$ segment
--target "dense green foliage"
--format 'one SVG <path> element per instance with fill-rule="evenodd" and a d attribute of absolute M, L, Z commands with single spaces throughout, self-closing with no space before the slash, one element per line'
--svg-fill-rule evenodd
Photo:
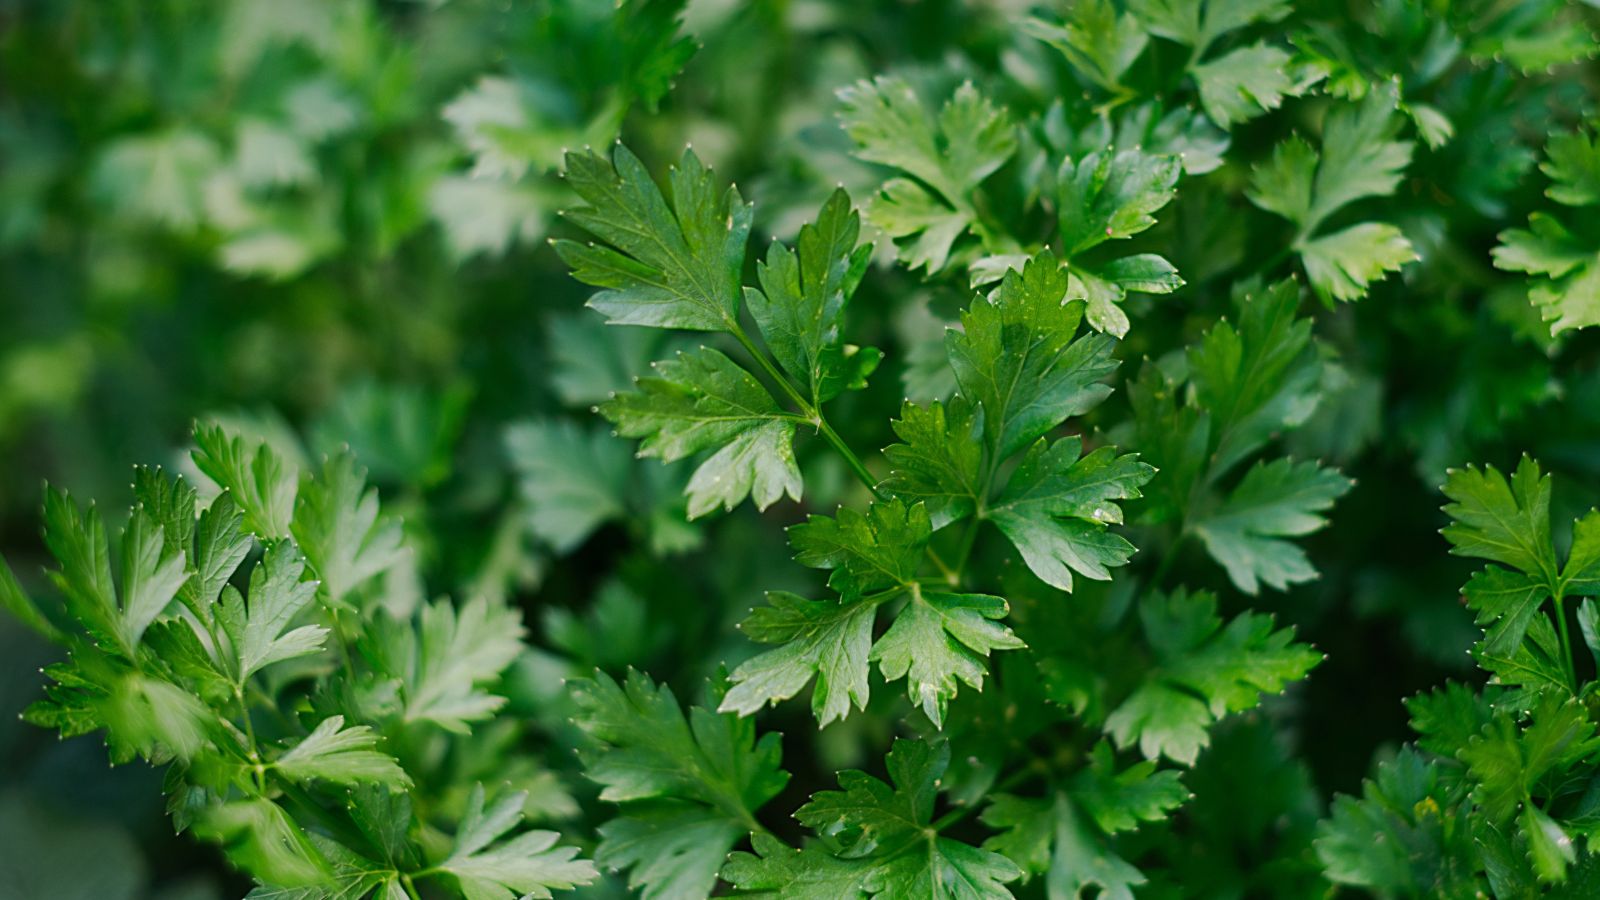
<path fill-rule="evenodd" d="M 1600 882 L 1600 512 L 1600 379 L 1600 141 L 1600 12 L 1558 0 L 1288 4 L 1271 0 L 1076 0 L 1059 4 L 754 2 L 59 2 L 0 7 L 0 420 L 4 695 L 30 724 L 1 729 L 0 893 L 22 897 L 322 900 L 733 895 L 809 898 L 1590 897 Z"/>

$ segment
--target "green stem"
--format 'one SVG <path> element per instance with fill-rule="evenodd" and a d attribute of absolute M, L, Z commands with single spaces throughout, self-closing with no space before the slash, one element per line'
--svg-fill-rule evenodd
<path fill-rule="evenodd" d="M 260 752 L 249 708 L 245 701 L 242 683 L 235 683 L 234 688 L 234 697 L 238 706 L 247 742 L 247 751 L 252 767 L 252 779 L 256 785 L 258 794 L 265 794 L 266 787 Z"/>
<path fill-rule="evenodd" d="M 953 809 L 931 823 L 929 827 L 936 831 L 941 832 L 964 819 L 978 810 L 979 805 L 975 803 Z M 1006 792 L 1016 787 L 1038 772 L 1031 766 L 1024 766 L 991 787 L 986 793 L 990 794 Z"/>
<path fill-rule="evenodd" d="M 400 873 L 400 879 L 401 883 L 408 897 L 412 900 L 421 900 L 420 895 L 417 891 L 413 882 L 412 876 L 406 873 Z"/>
<path fill-rule="evenodd" d="M 1559 592 L 1554 595 L 1554 610 L 1562 652 L 1562 659 L 1569 686 L 1569 692 L 1577 694 L 1576 666 L 1573 654 L 1568 625 L 1564 611 L 1564 596 Z"/>
<path fill-rule="evenodd" d="M 813 426 L 844 459 L 855 475 L 872 493 L 874 497 L 879 497 L 875 479 L 859 457 L 849 447 L 822 414 L 819 408 L 804 397 L 792 383 L 760 349 L 737 322 L 730 322 L 731 333 L 771 380 L 775 382 L 798 408 L 805 421 Z"/>
<path fill-rule="evenodd" d="M 944 562 L 940 554 L 930 545 L 927 549 L 928 557 L 940 571 L 943 578 L 943 583 L 953 587 L 959 585 L 959 574 Z"/>
<path fill-rule="evenodd" d="M 954 568 L 954 578 L 951 582 L 952 586 L 958 586 L 975 545 L 976 537 L 982 523 L 982 511 L 977 511 L 971 518 L 961 539 Z"/>
<path fill-rule="evenodd" d="M 855 475 L 876 498 L 880 497 L 875 479 L 860 458 L 855 454 L 827 421 L 817 412 L 815 418 L 820 433 L 844 459 Z"/>

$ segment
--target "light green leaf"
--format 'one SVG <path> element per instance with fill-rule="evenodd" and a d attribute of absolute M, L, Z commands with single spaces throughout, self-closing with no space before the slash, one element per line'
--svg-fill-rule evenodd
<path fill-rule="evenodd" d="M 811 705 L 820 727 L 849 714 L 851 706 L 864 710 L 869 696 L 868 670 L 876 603 L 812 601 L 780 590 L 768 594 L 769 605 L 754 610 L 739 627 L 748 638 L 762 643 L 781 645 L 743 662 L 730 676 L 731 686 L 717 710 L 750 716 L 764 706 L 796 695 L 816 676 Z"/>
<path fill-rule="evenodd" d="M 1012 897 L 1004 885 L 1021 877 L 1022 871 L 1006 857 L 941 835 L 930 824 L 939 783 L 949 764 L 950 746 L 898 739 L 885 759 L 892 784 L 857 770 L 839 773 L 840 791 L 819 792 L 795 814 L 798 821 L 815 831 L 838 838 L 841 849 L 833 853 L 843 865 L 816 865 L 830 886 L 847 890 L 840 897 L 870 897 L 885 900 L 956 896 L 977 900 L 995 900 Z M 756 879 L 763 868 L 784 864 L 780 849 L 770 846 L 763 850 L 765 867 L 745 853 L 734 857 L 729 873 L 741 887 Z M 843 874 L 856 865 L 868 870 L 858 879 Z M 815 896 L 818 886 L 813 882 L 807 889 Z"/>
<path fill-rule="evenodd" d="M 568 420 L 540 420 L 513 424 L 505 433 L 506 452 L 519 477 L 520 494 L 527 505 L 528 525 L 535 536 L 548 543 L 556 553 L 564 555 L 578 548 L 601 524 L 626 515 L 630 465 L 626 445 L 597 429 L 585 429 Z"/>
<path fill-rule="evenodd" d="M 784 369 L 797 378 L 815 404 L 831 399 L 846 389 L 861 389 L 882 356 L 876 349 L 845 346 L 839 338 L 844 309 L 864 273 L 871 254 L 871 245 L 857 246 L 859 219 L 843 189 L 838 189 L 825 203 L 815 223 L 801 226 L 796 252 L 775 241 L 757 269 L 761 290 L 746 288 L 745 299 L 770 349 Z"/>
<path fill-rule="evenodd" d="M 257 671 L 276 662 L 317 653 L 328 630 L 319 625 L 306 625 L 289 630 L 295 619 L 314 602 L 317 590 L 316 583 L 300 579 L 306 567 L 290 544 L 280 543 L 271 546 L 251 574 L 248 600 L 231 586 L 224 587 L 215 617 L 229 638 L 237 682 L 242 683 Z"/>
<path fill-rule="evenodd" d="M 983 660 L 995 649 L 1019 649 L 1026 645 L 1006 627 L 994 621 L 1004 618 L 1010 608 L 1004 599 L 985 595 L 925 593 L 919 585 L 912 585 L 909 601 L 885 634 L 873 645 L 871 658 L 878 662 L 885 679 L 892 682 L 906 676 L 911 701 L 919 706 L 936 727 L 941 727 L 948 701 L 956 695 L 961 681 L 981 692 L 986 669 Z"/>
<path fill-rule="evenodd" d="M 588 205 L 566 211 L 565 217 L 612 246 L 608 247 L 562 240 L 554 246 L 578 280 L 602 289 L 588 303 L 614 323 L 708 331 L 730 331 L 736 329 L 741 275 L 753 211 L 733 186 L 719 193 L 713 174 L 688 150 L 670 176 L 671 205 L 637 158 L 619 142 L 609 160 L 592 153 L 567 155 L 567 183 Z"/>
<path fill-rule="evenodd" d="M 1082 443 L 1078 437 L 1068 437 L 1048 446 L 1042 438 L 1030 449 L 987 515 L 1015 546 L 1035 575 L 1052 586 L 1071 591 L 1073 571 L 1094 580 L 1109 580 L 1111 568 L 1125 564 L 1135 550 L 1132 544 L 1107 530 L 1107 525 L 1121 523 L 1123 514 L 1116 501 L 1140 497 L 1139 488 L 1155 474 L 1155 468 L 1142 463 L 1132 453 L 1118 457 L 1114 449 L 1104 446 L 1080 458 Z"/>
<path fill-rule="evenodd" d="M 318 780 L 347 785 L 365 783 L 403 787 L 411 785 L 411 779 L 393 757 L 377 750 L 378 736 L 367 726 L 344 727 L 344 716 L 335 715 L 321 721 L 312 732 L 272 763 L 272 768 L 284 777 L 297 782 Z"/>
<path fill-rule="evenodd" d="M 869 206 L 867 217 L 893 239 L 917 238 L 909 247 L 900 246 L 900 256 L 909 266 L 935 272 L 945 267 L 952 243 L 978 220 L 969 195 L 1017 150 L 1015 129 L 1003 109 L 997 108 L 969 82 L 960 86 L 934 119 L 908 82 L 896 77 L 882 76 L 840 89 L 842 125 L 857 145 L 860 158 L 901 170 L 918 179 L 892 178 Z"/>
<path fill-rule="evenodd" d="M 1278 108 L 1285 96 L 1296 94 L 1296 86 L 1289 73 L 1290 56 L 1280 49 L 1259 42 L 1232 51 L 1218 58 L 1196 65 L 1192 70 L 1199 92 L 1202 106 L 1213 121 L 1225 129 Z"/>
<path fill-rule="evenodd" d="M 1106 729 L 1123 749 L 1137 744 L 1148 759 L 1164 756 L 1190 766 L 1210 740 L 1206 730 L 1223 716 L 1255 707 L 1263 694 L 1281 692 L 1285 686 L 1304 677 L 1323 657 L 1307 645 L 1293 643 L 1293 629 L 1274 630 L 1271 616 L 1246 612 L 1225 624 L 1216 613 L 1216 598 L 1210 593 L 1178 591 L 1170 595 L 1148 594 L 1140 603 L 1141 624 L 1157 660 L 1149 677 L 1107 718 Z"/>
<path fill-rule="evenodd" d="M 735 715 L 719 715 L 701 707 L 692 708 L 686 718 L 670 688 L 656 685 L 639 672 L 630 671 L 624 686 L 597 672 L 593 680 L 574 683 L 573 696 L 579 710 L 574 722 L 594 739 L 597 746 L 584 757 L 586 775 L 603 786 L 600 799 L 623 804 L 621 814 L 602 827 L 597 859 L 603 865 L 631 867 L 630 886 L 647 897 L 671 898 L 710 895 L 723 860 L 736 841 L 755 830 L 754 813 L 782 790 L 789 777 L 780 767 L 779 736 L 770 733 L 757 742 L 753 722 Z"/>
<path fill-rule="evenodd" d="M 1453 521 L 1441 532 L 1451 544 L 1451 554 L 1492 560 L 1552 582 L 1560 571 L 1551 542 L 1550 519 L 1551 480 L 1531 458 L 1524 456 L 1510 481 L 1493 466 L 1451 470 L 1442 491 L 1452 502 L 1443 508 Z"/>
<path fill-rule="evenodd" d="M 992 464 L 1019 451 L 1071 416 L 1079 415 L 1099 404 L 1111 391 L 1102 381 L 1117 365 L 1111 356 L 1112 340 L 1096 334 L 1072 340 L 1082 316 L 1081 306 L 1064 303 L 1068 286 L 1066 274 L 1055 257 L 1047 251 L 1032 259 L 1021 273 L 1011 269 L 992 298 L 976 297 L 962 319 L 963 330 L 946 332 L 946 347 L 964 397 L 982 406 L 984 435 Z"/>
<path fill-rule="evenodd" d="M 395 564 L 402 557 L 402 532 L 398 521 L 381 516 L 377 490 L 367 486 L 365 470 L 360 468 L 351 454 L 344 451 L 327 459 L 320 474 L 301 489 L 290 531 L 318 580 L 325 603 L 337 607 L 350 606 L 347 601 L 351 593 Z"/>
<path fill-rule="evenodd" d="M 748 495 L 763 510 L 785 494 L 798 501 L 802 493 L 802 480 L 792 447 L 796 418 L 782 411 L 761 383 L 719 351 L 703 348 L 654 364 L 656 375 L 638 380 L 636 391 L 619 395 L 600 406 L 600 412 L 615 424 L 621 436 L 642 439 L 639 454 L 671 462 L 694 453 L 714 451 L 694 472 L 687 489 L 690 517 L 699 517 L 721 506 L 731 510 Z"/>
<path fill-rule="evenodd" d="M 1283 538 L 1301 536 L 1320 529 L 1327 521 L 1321 516 L 1353 483 L 1334 470 L 1322 468 L 1310 460 L 1299 463 L 1284 458 L 1254 465 L 1218 508 L 1192 519 L 1190 525 L 1213 558 L 1227 569 L 1231 580 L 1242 592 L 1256 594 L 1262 582 L 1278 590 L 1316 577 L 1316 571 L 1300 548 Z"/>
<path fill-rule="evenodd" d="M 244 515 L 244 529 L 264 541 L 288 536 L 298 488 L 298 473 L 264 442 L 249 444 L 243 436 L 231 435 L 219 424 L 198 424 L 195 429 L 193 459 L 200 470 L 232 495 Z"/>
<path fill-rule="evenodd" d="M 1419 259 L 1411 244 L 1397 227 L 1384 223 L 1367 222 L 1307 241 L 1299 248 L 1309 283 L 1324 298 L 1330 297 L 1342 301 L 1354 301 L 1365 295 L 1371 282 L 1382 279 L 1388 271 L 1398 271 L 1404 264 Z"/>
<path fill-rule="evenodd" d="M 1148 154 L 1136 149 L 1091 153 L 1075 162 L 1070 157 L 1064 160 L 1058 173 L 1057 201 L 1059 226 L 1064 252 L 1069 259 L 1108 240 L 1124 239 L 1144 231 L 1156 223 L 1152 214 L 1167 205 L 1175 195 L 1175 186 L 1183 167 L 1177 156 Z"/>
<path fill-rule="evenodd" d="M 1062 53 L 1078 72 L 1104 89 L 1115 93 L 1123 91 L 1121 79 L 1148 44 L 1148 36 L 1141 22 L 1131 13 L 1120 14 L 1110 0 L 1088 0 L 1066 7 L 1064 21 L 1058 24 L 1035 18 L 1024 19 L 1020 26 L 1026 34 L 1049 44 Z"/>
<path fill-rule="evenodd" d="M 982 491 L 983 433 L 982 410 L 976 410 L 959 394 L 947 404 L 935 401 L 925 406 L 907 402 L 902 406 L 900 418 L 890 423 L 901 442 L 885 448 L 884 454 L 890 465 L 890 472 L 879 487 L 909 503 L 921 502 L 927 508 L 934 531 L 972 514 Z"/>
<path fill-rule="evenodd" d="M 811 514 L 805 523 L 790 527 L 788 534 L 797 562 L 808 567 L 833 570 L 828 585 L 850 599 L 875 591 L 909 584 L 915 576 L 931 533 L 930 517 L 925 506 L 892 499 L 873 503 L 865 515 L 847 507 L 841 508 L 835 518 Z"/>
<path fill-rule="evenodd" d="M 403 679 L 405 699 L 404 718 L 411 722 L 427 721 L 452 732 L 467 734 L 470 723 L 488 718 L 506 702 L 504 697 L 485 691 L 485 686 L 495 681 L 524 649 L 522 638 L 525 632 L 519 611 L 480 594 L 457 609 L 446 599 L 423 605 L 417 630 L 404 626 L 393 631 L 397 644 L 385 652 L 394 669 L 391 673 Z"/>
<path fill-rule="evenodd" d="M 464 900 L 507 900 L 511 898 L 550 898 L 553 890 L 564 890 L 594 882 L 599 876 L 592 862 L 577 857 L 577 847 L 557 846 L 560 835 L 550 831 L 527 831 L 505 840 L 500 840 L 521 822 L 526 793 L 508 794 L 486 807 L 482 784 L 476 785 L 468 799 L 467 809 L 457 829 L 452 853 L 436 867 L 454 878 Z"/>

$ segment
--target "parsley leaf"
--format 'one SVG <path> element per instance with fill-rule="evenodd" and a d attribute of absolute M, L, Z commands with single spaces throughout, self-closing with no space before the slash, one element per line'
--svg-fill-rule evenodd
<path fill-rule="evenodd" d="M 1398 89 L 1391 85 L 1372 90 L 1358 105 L 1341 106 L 1330 112 L 1324 126 L 1320 152 L 1295 135 L 1277 146 L 1271 159 L 1254 170 L 1249 197 L 1257 206 L 1290 220 L 1298 229 L 1291 247 L 1300 255 L 1312 288 L 1325 300 L 1352 301 L 1364 296 L 1371 282 L 1417 258 L 1409 242 L 1394 226 L 1383 223 L 1362 223 L 1334 233 L 1316 236 L 1321 225 L 1335 213 L 1359 199 L 1392 194 L 1411 159 L 1413 144 L 1395 140 L 1401 121 L 1395 114 L 1398 104 Z"/>
<path fill-rule="evenodd" d="M 846 389 L 860 389 L 882 357 L 876 349 L 844 345 L 839 338 L 843 311 L 865 271 L 872 249 L 871 244 L 857 245 L 860 223 L 847 194 L 840 188 L 829 197 L 815 221 L 801 227 L 795 251 L 775 241 L 757 272 L 761 290 L 745 289 L 745 300 L 771 351 L 783 368 L 797 379 L 815 406 L 833 398 Z"/>
<path fill-rule="evenodd" d="M 51 576 L 68 600 L 68 609 L 87 629 L 114 642 L 126 657 L 132 659 L 146 629 L 166 609 L 188 577 L 183 554 L 165 545 L 162 529 L 146 511 L 136 509 L 121 537 L 120 595 L 114 579 L 105 530 L 97 510 L 91 506 L 86 514 L 63 490 L 47 489 L 45 508 L 45 541 L 61 565 Z"/>
<path fill-rule="evenodd" d="M 1016 649 L 1026 646 L 1010 629 L 993 621 L 1004 618 L 1010 608 L 1003 598 L 972 594 L 947 594 L 927 592 L 914 583 L 909 591 L 909 601 L 872 649 L 872 659 L 877 661 L 886 680 L 893 681 L 906 676 L 909 695 L 936 727 L 942 727 L 948 701 L 956 695 L 959 681 L 981 691 L 986 671 L 982 659 L 997 649 Z"/>
<path fill-rule="evenodd" d="M 323 720 L 315 729 L 272 763 L 273 769 L 291 780 L 299 782 L 322 780 L 340 784 L 372 783 L 401 787 L 411 784 L 410 778 L 393 757 L 377 750 L 378 736 L 367 726 L 345 727 L 345 717 L 336 715 Z"/>
<path fill-rule="evenodd" d="M 734 186 L 719 195 L 712 173 L 688 150 L 670 175 L 671 201 L 670 205 L 637 157 L 619 142 L 609 160 L 593 153 L 567 155 L 566 181 L 588 206 L 565 211 L 567 218 L 613 246 L 608 247 L 561 240 L 554 247 L 579 281 L 604 289 L 590 298 L 589 305 L 615 323 L 701 331 L 730 331 L 736 329 L 741 274 L 752 217 L 752 206 L 745 203 Z"/>
<path fill-rule="evenodd" d="M 251 574 L 248 599 L 231 585 L 224 588 L 214 615 L 231 644 L 233 672 L 237 683 L 241 684 L 253 674 L 269 664 L 318 652 L 328 629 L 318 625 L 305 625 L 289 630 L 293 621 L 314 602 L 317 590 L 316 583 L 300 580 L 306 566 L 289 544 L 277 544 L 270 548 Z"/>
<path fill-rule="evenodd" d="M 1154 594 L 1144 598 L 1139 608 L 1141 623 L 1156 657 L 1152 674 L 1109 715 L 1105 726 L 1121 748 L 1136 745 L 1148 759 L 1164 756 L 1190 766 L 1210 740 L 1206 730 L 1223 716 L 1255 707 L 1263 694 L 1280 692 L 1287 685 L 1304 677 L 1323 657 L 1309 646 L 1293 643 L 1293 629 L 1274 630 L 1271 616 L 1245 612 L 1225 624 L 1216 613 L 1216 598 L 1211 593 L 1180 590 L 1168 595 Z"/>
<path fill-rule="evenodd" d="M 1108 524 L 1121 524 L 1123 514 L 1115 501 L 1140 497 L 1139 488 L 1156 473 L 1133 454 L 1118 456 L 1113 448 L 1102 447 L 1082 456 L 1082 440 L 1071 436 L 1049 445 L 1041 438 L 1030 449 L 987 514 L 995 524 L 1010 539 L 1034 574 L 1051 586 L 1071 591 L 1073 571 L 1097 581 L 1110 579 L 1110 568 L 1125 565 L 1135 549 L 1131 543 L 1106 529 Z"/>
<path fill-rule="evenodd" d="M 761 643 L 781 645 L 743 662 L 730 674 L 730 686 L 717 711 L 751 715 L 763 706 L 795 695 L 816 676 L 811 705 L 820 727 L 848 715 L 852 704 L 864 710 L 869 696 L 868 677 L 876 603 L 815 601 L 777 590 L 767 595 L 768 605 L 752 611 L 740 627 L 746 636 Z"/>
<path fill-rule="evenodd" d="M 1262 582 L 1278 590 L 1316 577 L 1316 571 L 1300 548 L 1281 538 L 1305 535 L 1322 528 L 1327 522 L 1320 514 L 1351 488 L 1351 481 L 1335 471 L 1321 468 L 1315 462 L 1297 462 L 1284 458 L 1254 465 L 1218 508 L 1191 519 L 1191 526 L 1213 558 L 1223 565 L 1234 584 L 1247 593 L 1256 594 Z"/>
<path fill-rule="evenodd" d="M 941 835 L 931 822 L 939 782 L 949 765 L 949 746 L 898 739 L 886 758 L 891 784 L 858 770 L 839 773 L 840 791 L 821 791 L 796 813 L 796 819 L 823 837 L 797 852 L 771 837 L 755 841 L 756 854 L 738 852 L 731 857 L 723 875 L 740 890 L 758 895 L 812 898 L 880 898 L 886 900 L 915 897 L 958 896 L 976 898 L 1010 898 L 1004 884 L 1018 879 L 1022 872 L 1004 856 Z"/>
<path fill-rule="evenodd" d="M 867 211 L 870 220 L 896 241 L 915 238 L 909 246 L 899 245 L 900 257 L 911 269 L 925 268 L 930 273 L 944 269 L 954 243 L 965 231 L 982 229 L 972 197 L 973 191 L 1017 151 L 1015 131 L 1004 110 L 997 108 L 969 82 L 962 84 L 934 118 L 927 112 L 910 84 L 899 78 L 882 76 L 840 89 L 839 96 L 844 107 L 839 115 L 846 131 L 857 144 L 860 158 L 901 170 L 915 179 L 897 178 L 886 183 Z"/>
<path fill-rule="evenodd" d="M 599 407 L 624 437 L 643 438 L 639 453 L 671 462 L 703 451 L 715 451 L 697 467 L 686 488 L 691 519 L 708 513 L 720 506 L 731 510 L 748 495 L 763 510 L 785 494 L 799 500 L 804 486 L 792 447 L 796 417 L 783 411 L 754 377 L 716 349 L 703 348 L 654 364 L 655 375 L 638 380 L 636 391 L 619 395 Z"/>
<path fill-rule="evenodd" d="M 1102 402 L 1111 390 L 1101 381 L 1116 368 L 1111 356 L 1112 340 L 1095 334 L 1073 339 L 1083 313 L 1079 305 L 1065 302 L 1068 277 L 1053 255 L 1046 251 L 1028 262 L 1022 271 L 1010 270 L 991 298 L 977 297 L 963 315 L 961 331 L 948 331 L 945 344 L 963 396 L 983 407 L 983 430 L 992 464 L 1019 451 L 1071 416 L 1080 415 Z"/>
<path fill-rule="evenodd" d="M 1120 13 L 1110 0 L 1089 0 L 1067 7 L 1064 21 L 1058 24 L 1035 18 L 1024 20 L 1021 26 L 1025 33 L 1049 44 L 1064 55 L 1077 71 L 1102 88 L 1115 94 L 1129 93 L 1120 80 L 1149 44 L 1149 36 L 1139 19 L 1130 12 Z"/>
<path fill-rule="evenodd" d="M 469 797 L 466 810 L 457 829 L 450 855 L 438 864 L 438 869 L 454 877 L 465 900 L 504 900 L 508 898 L 549 898 L 553 889 L 563 890 L 591 882 L 599 876 L 591 862 L 576 858 L 577 847 L 556 846 L 557 832 L 529 830 L 507 840 L 500 840 L 521 821 L 526 794 L 512 793 L 486 805 L 483 787 L 477 784 Z"/>
<path fill-rule="evenodd" d="M 870 592 L 910 584 L 923 560 L 923 553 L 931 533 L 931 521 L 925 506 L 891 500 L 872 504 L 865 516 L 851 508 L 841 508 L 836 518 L 811 514 L 805 523 L 793 526 L 788 531 L 796 561 L 809 567 L 832 570 L 828 584 L 846 597 L 858 597 Z"/>
<path fill-rule="evenodd" d="M 1550 327 L 1552 337 L 1565 330 L 1600 325 L 1600 245 L 1572 231 L 1557 217 L 1539 210 L 1529 216 L 1529 229 L 1507 229 L 1499 235 L 1500 244 L 1492 250 L 1495 267 L 1541 277 L 1530 281 L 1529 299 Z M 1565 206 L 1582 207 L 1600 205 L 1600 140 L 1585 130 L 1551 136 L 1546 150 L 1547 160 L 1540 166 L 1552 182 L 1545 194 Z"/>
<path fill-rule="evenodd" d="M 649 897 L 708 896 L 729 849 L 746 834 L 762 830 L 753 815 L 785 786 L 789 775 L 779 768 L 781 754 L 778 735 L 770 734 L 757 741 L 750 721 L 694 706 L 685 717 L 670 687 L 658 686 L 634 670 L 621 685 L 603 673 L 573 685 L 573 697 L 580 711 L 574 720 L 597 744 L 585 758 L 586 775 L 603 786 L 600 799 L 623 804 L 622 815 L 602 826 L 597 858 L 602 865 L 631 869 L 629 885 Z"/>

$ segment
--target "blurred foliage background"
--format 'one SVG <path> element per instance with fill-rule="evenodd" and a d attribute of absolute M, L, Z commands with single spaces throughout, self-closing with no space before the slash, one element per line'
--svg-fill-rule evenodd
<path fill-rule="evenodd" d="M 685 524 L 681 467 L 638 461 L 587 412 L 675 339 L 601 325 L 544 241 L 566 196 L 556 172 L 562 149 L 626 139 L 653 166 L 675 158 L 685 143 L 738 182 L 777 236 L 788 237 L 837 183 L 863 199 L 880 181 L 836 123 L 837 88 L 891 70 L 939 97 L 967 78 L 1015 110 L 1044 110 L 1073 87 L 1054 50 L 1015 27 L 1034 5 L 1010 0 L 600 2 L 596 0 L 0 0 L 0 539 L 0 549 L 26 579 L 43 566 L 37 519 L 40 480 L 67 485 L 112 511 L 127 506 L 131 463 L 181 465 L 192 421 L 210 415 L 304 460 L 349 444 L 406 525 L 428 591 L 511 596 L 525 609 L 537 649 L 520 667 L 512 701 L 531 721 L 550 770 L 526 775 L 546 816 L 570 820 L 593 789 L 573 775 L 558 678 L 569 672 L 638 666 L 692 694 L 713 667 L 752 652 L 731 627 L 760 595 L 796 573 L 777 527 L 748 528 L 756 512 Z M 1339 349 L 1329 402 L 1293 441 L 1297 453 L 1338 461 L 1359 483 L 1310 546 L 1322 580 L 1253 601 L 1299 627 L 1330 659 L 1274 717 L 1234 723 L 1212 754 L 1257 764 L 1198 767 L 1213 796 L 1267 791 L 1282 820 L 1257 826 L 1201 804 L 1185 814 L 1238 854 L 1188 862 L 1189 885 L 1229 885 L 1232 873 L 1291 867 L 1294 885 L 1316 884 L 1309 831 L 1333 791 L 1355 791 L 1376 750 L 1406 737 L 1402 696 L 1465 672 L 1474 631 L 1454 589 L 1469 567 L 1444 556 L 1436 489 L 1446 466 L 1535 454 L 1564 477 L 1566 498 L 1600 496 L 1600 336 L 1589 330 L 1553 340 L 1527 303 L 1524 278 L 1488 266 L 1496 232 L 1545 204 L 1535 163 L 1550 132 L 1592 116 L 1597 72 L 1584 47 L 1469 42 L 1505 3 L 1298 3 L 1299 53 L 1352 80 L 1401 77 L 1410 99 L 1448 115 L 1456 138 L 1420 154 L 1387 211 L 1423 257 L 1362 301 L 1319 312 L 1318 334 Z M 104 899 L 237 897 L 242 886 L 209 848 L 170 836 L 158 776 L 138 766 L 110 771 L 94 737 L 63 742 L 17 721 L 51 652 L 7 619 L 0 637 L 0 896 Z M 1226 309 L 1230 281 L 1249 273 L 1277 220 L 1237 201 L 1249 165 L 1320 111 L 1310 100 L 1236 129 L 1226 165 L 1183 186 L 1158 235 L 1190 285 L 1146 304 L 1121 356 L 1131 361 L 1184 343 Z M 839 402 L 860 446 L 883 446 L 901 395 L 917 392 L 916 359 L 966 297 L 960 280 L 920 282 L 883 255 L 856 299 L 859 335 L 890 354 L 872 389 Z M 801 792 L 882 739 L 883 720 L 856 716 L 804 744 L 805 712 L 778 710 Z M 834 459 L 805 457 L 808 507 L 831 509 L 849 477 Z M 1524 25 L 1595 23 L 1593 9 L 1532 3 Z"/>

